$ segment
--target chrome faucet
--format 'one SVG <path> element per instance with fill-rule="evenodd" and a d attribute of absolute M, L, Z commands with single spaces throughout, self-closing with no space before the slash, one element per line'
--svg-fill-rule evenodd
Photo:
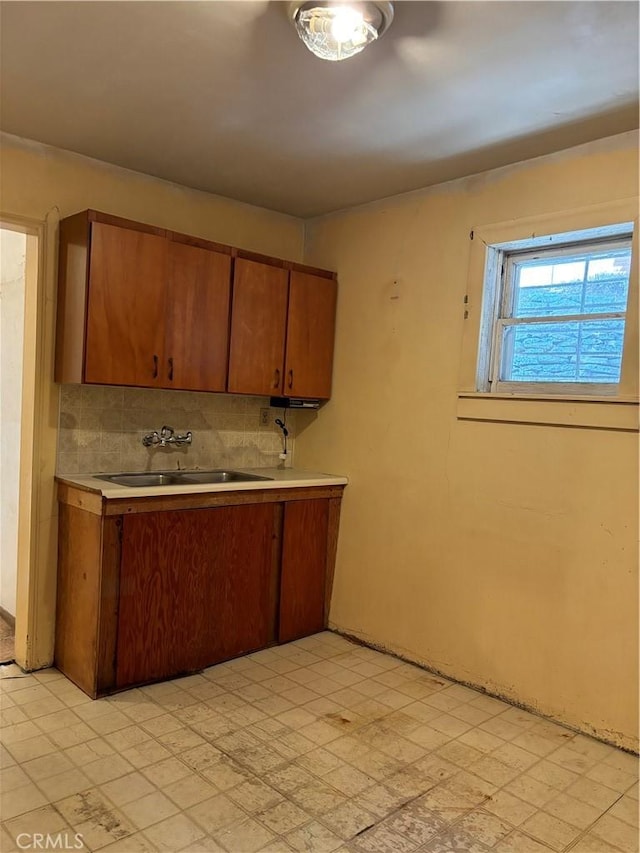
<path fill-rule="evenodd" d="M 192 442 L 192 432 L 188 431 L 182 435 L 175 435 L 172 427 L 164 425 L 159 432 L 155 431 L 146 435 L 142 438 L 142 442 L 145 447 L 150 447 L 154 446 L 163 447 L 172 446 L 180 447 L 184 445 L 190 445 Z"/>

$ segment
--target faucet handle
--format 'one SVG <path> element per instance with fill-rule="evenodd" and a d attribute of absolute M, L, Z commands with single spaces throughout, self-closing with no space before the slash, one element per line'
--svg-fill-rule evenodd
<path fill-rule="evenodd" d="M 146 447 L 151 447 L 157 444 L 161 441 L 160 437 L 157 431 L 152 432 L 147 434 L 142 438 L 142 444 Z"/>
<path fill-rule="evenodd" d="M 161 427 L 160 435 L 163 437 L 168 438 L 166 437 L 171 437 L 174 433 L 174 429 L 169 426 L 165 425 Z"/>

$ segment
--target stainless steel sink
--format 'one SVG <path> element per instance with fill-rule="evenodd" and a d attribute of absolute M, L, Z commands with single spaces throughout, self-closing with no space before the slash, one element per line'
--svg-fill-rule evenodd
<path fill-rule="evenodd" d="M 216 470 L 212 471 L 158 472 L 125 473 L 98 475 L 94 478 L 129 487 L 148 487 L 174 485 L 209 484 L 273 480 L 273 478 L 230 470 Z"/>
<path fill-rule="evenodd" d="M 180 482 L 186 483 L 211 484 L 233 482 L 243 482 L 272 480 L 273 478 L 252 474 L 248 474 L 236 471 L 218 470 L 213 471 L 189 472 L 180 475 Z"/>
<path fill-rule="evenodd" d="M 121 474 L 103 475 L 96 475 L 96 479 L 104 480 L 110 482 L 125 486 L 136 487 L 162 486 L 179 484 L 181 481 L 178 476 L 172 473 L 119 473 Z"/>

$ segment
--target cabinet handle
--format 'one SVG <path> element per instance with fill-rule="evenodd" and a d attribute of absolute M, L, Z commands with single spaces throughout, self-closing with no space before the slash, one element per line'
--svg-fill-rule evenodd
<path fill-rule="evenodd" d="M 288 385 L 289 389 L 293 389 L 293 369 L 290 369 L 288 373 Z"/>
<path fill-rule="evenodd" d="M 153 377 L 155 380 L 158 376 L 158 356 L 154 354 L 153 357 Z"/>
<path fill-rule="evenodd" d="M 274 389 L 278 389 L 280 386 L 280 372 L 279 368 L 276 368 L 274 374 L 274 383 L 273 385 Z"/>
<path fill-rule="evenodd" d="M 173 381 L 174 375 L 174 360 L 172 357 L 168 359 L 168 367 L 169 365 L 168 377 L 169 381 Z"/>

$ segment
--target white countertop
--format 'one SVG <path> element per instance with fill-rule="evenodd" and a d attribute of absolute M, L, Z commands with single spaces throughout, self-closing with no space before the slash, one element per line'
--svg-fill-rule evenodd
<path fill-rule="evenodd" d="M 136 498 L 166 495 L 195 494 L 218 492 L 257 490 L 339 485 L 348 485 L 347 477 L 291 468 L 284 469 L 274 468 L 239 469 L 234 470 L 271 478 L 266 480 L 209 484 L 193 484 L 133 487 L 125 486 L 99 479 L 94 475 L 58 475 L 58 480 L 101 495 L 106 499 L 121 498 Z M 145 473 L 161 473 L 153 470 Z"/>

